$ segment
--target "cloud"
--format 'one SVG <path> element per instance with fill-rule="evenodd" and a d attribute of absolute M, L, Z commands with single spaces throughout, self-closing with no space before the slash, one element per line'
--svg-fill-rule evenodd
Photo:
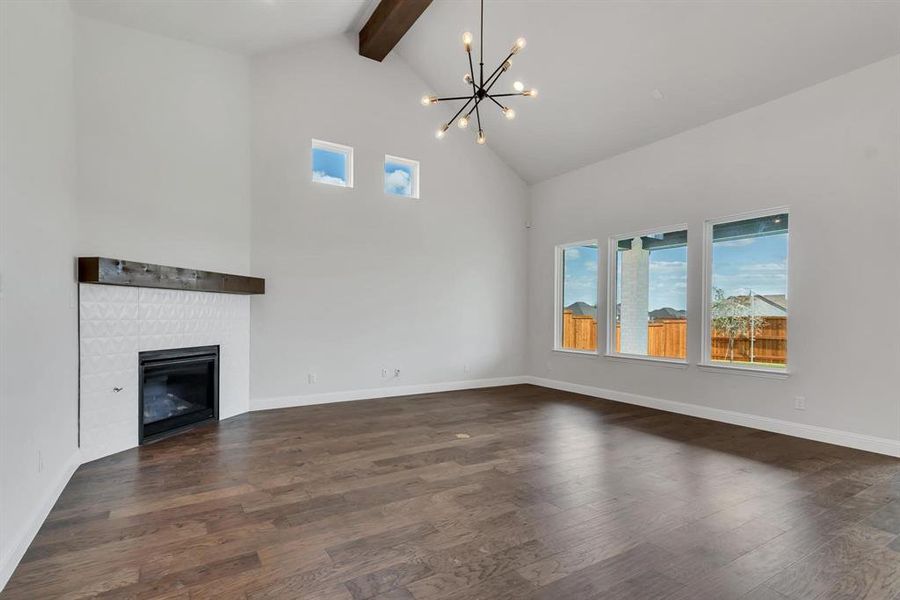
<path fill-rule="evenodd" d="M 570 261 L 578 260 L 580 257 L 580 252 L 577 247 L 565 248 L 565 260 Z"/>
<path fill-rule="evenodd" d="M 783 262 L 779 263 L 757 263 L 739 266 L 739 270 L 743 272 L 782 272 L 786 270 L 786 264 Z"/>
<path fill-rule="evenodd" d="M 686 271 L 686 262 L 682 261 L 652 261 L 649 266 L 650 270 L 654 272 L 658 271 L 663 272 L 663 271 L 672 272 L 679 272 Z"/>
<path fill-rule="evenodd" d="M 400 169 L 385 173 L 384 184 L 384 191 L 388 193 L 406 196 L 411 196 L 411 179 L 409 173 Z"/>
<path fill-rule="evenodd" d="M 754 238 L 740 238 L 736 239 L 722 242 L 716 242 L 715 245 L 722 247 L 743 247 L 751 245 L 755 242 Z"/>
<path fill-rule="evenodd" d="M 564 300 L 567 305 L 577 301 L 584 301 L 591 305 L 595 305 L 597 301 L 597 280 L 595 276 L 566 274 L 564 282 Z"/>
<path fill-rule="evenodd" d="M 787 272 L 761 271 L 757 272 L 730 274 L 713 273 L 713 286 L 723 289 L 727 295 L 745 294 L 751 289 L 758 294 L 777 294 L 786 293 Z"/>
<path fill-rule="evenodd" d="M 346 181 L 341 178 L 328 175 L 322 171 L 313 171 L 313 176 L 312 178 L 313 182 L 330 184 L 335 185 L 346 186 Z"/>

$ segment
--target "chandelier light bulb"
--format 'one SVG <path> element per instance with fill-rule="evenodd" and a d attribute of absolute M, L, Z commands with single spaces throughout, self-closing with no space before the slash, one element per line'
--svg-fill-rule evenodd
<path fill-rule="evenodd" d="M 538 90 L 533 88 L 529 90 L 525 90 L 523 93 L 524 96 L 527 96 L 534 97 L 538 95 Z"/>
<path fill-rule="evenodd" d="M 514 81 L 513 86 L 514 90 L 518 92 L 522 92 L 524 89 L 524 84 L 520 81 Z"/>
<path fill-rule="evenodd" d="M 446 132 L 448 128 L 448 125 L 444 125 L 435 133 L 435 137 L 438 139 L 442 139 L 445 135 Z"/>
<path fill-rule="evenodd" d="M 503 63 L 502 67 L 501 67 L 504 72 L 508 70 L 511 66 L 511 61 L 508 60 Z"/>
<path fill-rule="evenodd" d="M 514 110 L 508 107 L 503 107 L 502 111 L 504 115 L 508 120 L 512 120 L 514 119 L 516 114 Z"/>
<path fill-rule="evenodd" d="M 473 39 L 473 34 L 470 32 L 465 32 L 462 36 L 462 41 L 466 50 L 470 50 Z"/>
<path fill-rule="evenodd" d="M 485 144 L 486 140 L 483 130 L 479 130 L 479 133 L 477 139 L 477 143 L 481 145 Z"/>
<path fill-rule="evenodd" d="M 421 99 L 421 104 L 424 106 L 428 106 L 437 102 L 437 98 L 436 96 L 428 95 L 424 95 Z"/>
<path fill-rule="evenodd" d="M 471 75 L 468 73 L 467 72 L 464 76 L 464 80 L 467 84 L 471 84 L 473 80 Z"/>
<path fill-rule="evenodd" d="M 511 49 L 511 53 L 516 54 L 526 46 L 526 41 L 524 37 L 519 37 L 515 42 Z"/>
<path fill-rule="evenodd" d="M 463 116 L 458 120 L 457 124 L 460 129 L 463 129 L 467 127 L 469 123 L 469 120 L 467 116 Z"/>

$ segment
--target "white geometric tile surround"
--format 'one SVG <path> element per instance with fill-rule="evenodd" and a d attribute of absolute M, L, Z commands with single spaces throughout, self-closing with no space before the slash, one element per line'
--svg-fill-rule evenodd
<path fill-rule="evenodd" d="M 138 352 L 152 350 L 210 345 L 220 345 L 220 380 L 219 415 L 221 419 L 247 412 L 249 407 L 249 383 L 250 297 L 242 295 L 87 284 L 80 284 L 79 310 L 80 328 L 80 439 L 85 462 L 138 446 Z"/>

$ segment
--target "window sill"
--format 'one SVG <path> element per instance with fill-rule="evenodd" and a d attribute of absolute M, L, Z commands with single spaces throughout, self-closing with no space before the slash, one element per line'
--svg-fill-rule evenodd
<path fill-rule="evenodd" d="M 352 190 L 354 185 L 348 184 L 334 183 L 326 181 L 320 181 L 312 180 L 311 183 L 318 186 L 326 186 L 330 188 L 335 188 Z"/>
<path fill-rule="evenodd" d="M 672 368 L 687 368 L 689 363 L 685 360 L 636 355 L 607 353 L 605 357 L 611 359 L 626 362 L 631 362 L 662 366 Z"/>
<path fill-rule="evenodd" d="M 736 374 L 739 375 L 763 378 L 781 380 L 787 379 L 791 376 L 791 372 L 787 370 L 776 370 L 761 368 L 743 367 L 725 364 L 705 363 L 699 365 L 700 370 L 712 372 Z"/>
<path fill-rule="evenodd" d="M 596 351 L 583 350 L 560 348 L 553 348 L 553 352 L 556 352 L 566 354 L 571 354 L 585 356 L 598 356 L 598 352 Z"/>

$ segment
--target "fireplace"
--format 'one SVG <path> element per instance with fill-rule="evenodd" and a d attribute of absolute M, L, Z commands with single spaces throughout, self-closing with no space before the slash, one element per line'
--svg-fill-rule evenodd
<path fill-rule="evenodd" d="M 219 419 L 219 346 L 205 346 L 201 347 L 139 352 L 139 442 L 143 444 L 165 437 L 202 423 Z"/>

